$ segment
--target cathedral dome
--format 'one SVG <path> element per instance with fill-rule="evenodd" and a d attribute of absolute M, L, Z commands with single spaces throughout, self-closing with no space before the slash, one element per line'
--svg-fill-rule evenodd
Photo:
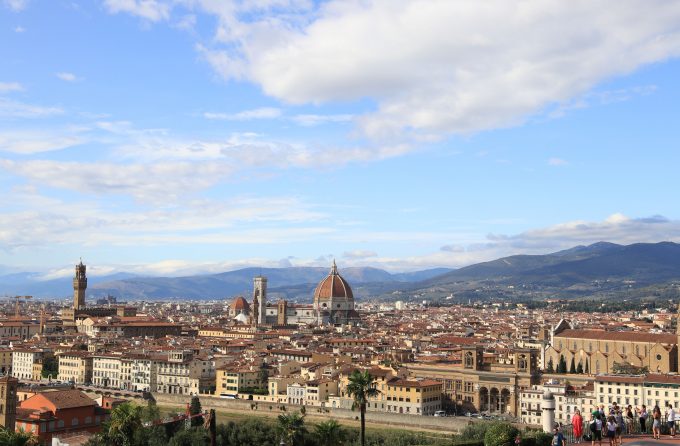
<path fill-rule="evenodd" d="M 233 313 L 248 311 L 250 311 L 250 307 L 248 303 L 242 296 L 237 296 L 234 300 L 230 307 Z"/>
<path fill-rule="evenodd" d="M 353 293 L 348 283 L 338 272 L 335 262 L 334 261 L 329 275 L 320 282 L 317 286 L 314 293 L 314 301 L 334 299 L 340 298 L 341 299 L 353 300 Z"/>

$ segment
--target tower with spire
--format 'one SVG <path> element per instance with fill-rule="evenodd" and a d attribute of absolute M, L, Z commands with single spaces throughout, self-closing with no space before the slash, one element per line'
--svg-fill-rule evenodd
<path fill-rule="evenodd" d="M 75 275 L 73 280 L 74 298 L 74 302 L 73 306 L 74 310 L 79 310 L 85 308 L 85 294 L 87 286 L 86 265 L 84 265 L 81 258 L 79 265 L 78 263 L 75 267 Z"/>

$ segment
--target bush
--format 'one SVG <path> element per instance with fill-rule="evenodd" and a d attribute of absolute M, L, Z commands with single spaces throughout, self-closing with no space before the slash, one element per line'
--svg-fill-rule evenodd
<path fill-rule="evenodd" d="M 537 432 L 534 436 L 536 446 L 549 446 L 551 445 L 553 436 L 549 434 L 542 432 Z"/>
<path fill-rule="evenodd" d="M 497 423 L 489 426 L 484 437 L 484 442 L 485 446 L 509 446 L 514 445 L 514 441 L 519 432 L 515 427 L 507 423 Z"/>
<path fill-rule="evenodd" d="M 486 432 L 491 425 L 491 423 L 483 422 L 477 422 L 467 425 L 461 432 L 459 438 L 466 441 L 469 440 L 484 441 Z"/>

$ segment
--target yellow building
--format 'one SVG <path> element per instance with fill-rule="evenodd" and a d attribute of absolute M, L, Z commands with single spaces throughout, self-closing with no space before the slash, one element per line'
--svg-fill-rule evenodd
<path fill-rule="evenodd" d="M 538 351 L 533 349 L 516 349 L 503 355 L 491 354 L 487 355 L 481 346 L 467 346 L 462 349 L 460 362 L 427 364 L 423 363 L 408 364 L 408 371 L 413 376 L 432 379 L 442 382 L 444 394 L 457 413 L 477 412 L 518 415 L 518 391 L 539 383 Z"/>
<path fill-rule="evenodd" d="M 576 369 L 580 363 L 582 368 L 592 374 L 612 373 L 616 363 L 645 367 L 652 373 L 673 373 L 678 371 L 678 338 L 677 334 L 622 331 L 588 330 L 573 329 L 563 320 L 554 330 L 551 344 L 546 350 L 546 368 L 551 362 L 556 370 L 562 357 L 569 369 L 573 358 Z"/>
<path fill-rule="evenodd" d="M 319 406 L 325 404 L 328 400 L 330 396 L 338 396 L 338 382 L 330 379 L 319 379 L 306 382 L 305 403 L 307 405 Z"/>
<path fill-rule="evenodd" d="M 4 346 L 0 346 L 0 376 L 6 375 L 10 372 L 12 365 L 12 351 L 10 347 Z"/>
<path fill-rule="evenodd" d="M 66 351 L 58 354 L 59 366 L 57 379 L 62 381 L 73 382 L 77 384 L 88 384 L 92 382 L 93 364 L 93 359 L 90 353 L 85 351 Z"/>
<path fill-rule="evenodd" d="M 260 380 L 260 375 L 259 370 L 253 370 L 246 368 L 224 367 L 216 369 L 216 393 L 223 396 L 231 395 L 235 395 L 244 389 L 264 389 Z"/>

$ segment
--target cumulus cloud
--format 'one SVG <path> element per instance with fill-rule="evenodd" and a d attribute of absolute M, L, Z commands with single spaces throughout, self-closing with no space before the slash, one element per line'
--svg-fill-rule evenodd
<path fill-rule="evenodd" d="M 223 45 L 199 46 L 199 51 L 216 71 L 226 78 L 246 78 L 260 85 L 266 93 L 287 102 L 300 104 L 373 98 L 378 108 L 357 120 L 367 134 L 378 137 L 409 129 L 426 133 L 466 133 L 519 124 L 531 116 L 584 94 L 605 79 L 630 72 L 643 65 L 679 56 L 680 50 L 680 5 L 673 2 L 631 0 L 620 2 L 613 9 L 605 2 L 579 1 L 566 3 L 555 0 L 537 3 L 500 0 L 478 3 L 375 0 L 370 2 L 328 1 L 316 7 L 312 3 L 278 4 L 254 15 L 245 13 L 248 2 L 234 2 L 219 6 L 208 0 L 197 0 L 193 5 L 217 16 L 219 21 L 214 39 Z"/>
<path fill-rule="evenodd" d="M 299 114 L 292 117 L 291 120 L 298 124 L 302 126 L 314 126 L 327 123 L 338 123 L 349 122 L 354 119 L 354 115 L 349 114 L 331 115 L 307 114 Z"/>
<path fill-rule="evenodd" d="M 124 12 L 150 21 L 155 22 L 166 20 L 170 17 L 171 6 L 169 2 L 154 0 L 105 0 L 104 5 L 109 13 L 115 14 Z"/>

